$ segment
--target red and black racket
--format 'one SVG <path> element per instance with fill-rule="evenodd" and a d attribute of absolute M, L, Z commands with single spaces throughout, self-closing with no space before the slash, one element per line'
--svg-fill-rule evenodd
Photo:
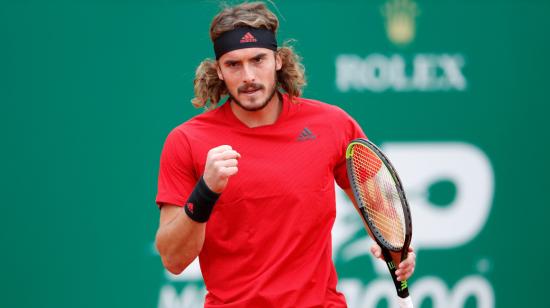
<path fill-rule="evenodd" d="M 400 262 L 406 259 L 412 235 L 412 228 L 410 211 L 402 185 L 397 173 L 391 163 L 378 147 L 368 140 L 360 138 L 352 141 L 347 148 L 346 155 L 348 175 L 355 199 L 369 232 L 376 242 L 382 248 L 382 254 L 390 272 L 398 294 L 400 307 L 413 307 L 409 294 L 407 281 L 398 281 L 395 272 Z"/>

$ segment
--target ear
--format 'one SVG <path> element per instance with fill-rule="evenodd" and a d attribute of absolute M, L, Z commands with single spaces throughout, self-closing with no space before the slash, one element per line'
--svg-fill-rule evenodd
<path fill-rule="evenodd" d="M 220 62 L 216 61 L 216 69 L 218 77 L 220 80 L 224 80 L 223 75 L 221 71 L 221 69 L 219 65 L 219 63 Z"/>
<path fill-rule="evenodd" d="M 276 51 L 275 55 L 276 67 L 276 71 L 279 71 L 282 67 L 282 59 L 280 55 Z"/>

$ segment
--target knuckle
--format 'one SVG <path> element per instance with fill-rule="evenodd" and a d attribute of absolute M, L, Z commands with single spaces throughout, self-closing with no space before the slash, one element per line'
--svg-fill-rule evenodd
<path fill-rule="evenodd" d="M 213 153 L 207 157 L 207 160 L 214 161 L 218 160 L 219 156 L 219 154 L 215 153 Z"/>
<path fill-rule="evenodd" d="M 231 146 L 227 145 L 223 145 L 219 147 L 219 150 L 223 152 L 227 151 L 232 149 Z"/>
<path fill-rule="evenodd" d="M 216 172 L 220 172 L 223 171 L 223 167 L 221 161 L 217 161 L 213 162 L 213 168 Z"/>
<path fill-rule="evenodd" d="M 223 151 L 225 152 L 221 152 L 219 155 L 219 158 L 222 159 L 227 159 L 228 155 L 228 152 L 227 151 Z"/>

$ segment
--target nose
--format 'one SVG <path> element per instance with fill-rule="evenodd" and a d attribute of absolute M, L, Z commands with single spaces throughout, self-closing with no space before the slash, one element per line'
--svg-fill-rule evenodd
<path fill-rule="evenodd" d="M 243 82 L 246 83 L 253 83 L 255 80 L 255 76 L 253 68 L 250 65 L 246 64 L 244 65 L 243 66 L 243 72 L 242 70 L 243 78 Z"/>

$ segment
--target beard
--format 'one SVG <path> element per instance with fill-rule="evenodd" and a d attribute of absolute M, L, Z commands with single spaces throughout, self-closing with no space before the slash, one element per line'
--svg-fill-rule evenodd
<path fill-rule="evenodd" d="M 268 104 L 274 96 L 276 92 L 276 85 L 277 75 L 275 72 L 275 78 L 271 90 L 268 94 L 265 100 L 260 104 L 256 106 L 246 106 L 243 104 L 232 95 L 230 93 L 229 98 L 244 110 L 251 112 L 258 111 L 264 109 Z M 248 85 L 239 87 L 236 91 L 240 92 L 252 90 L 260 90 L 264 88 L 264 86 L 260 84 L 254 84 L 256 83 Z"/>

